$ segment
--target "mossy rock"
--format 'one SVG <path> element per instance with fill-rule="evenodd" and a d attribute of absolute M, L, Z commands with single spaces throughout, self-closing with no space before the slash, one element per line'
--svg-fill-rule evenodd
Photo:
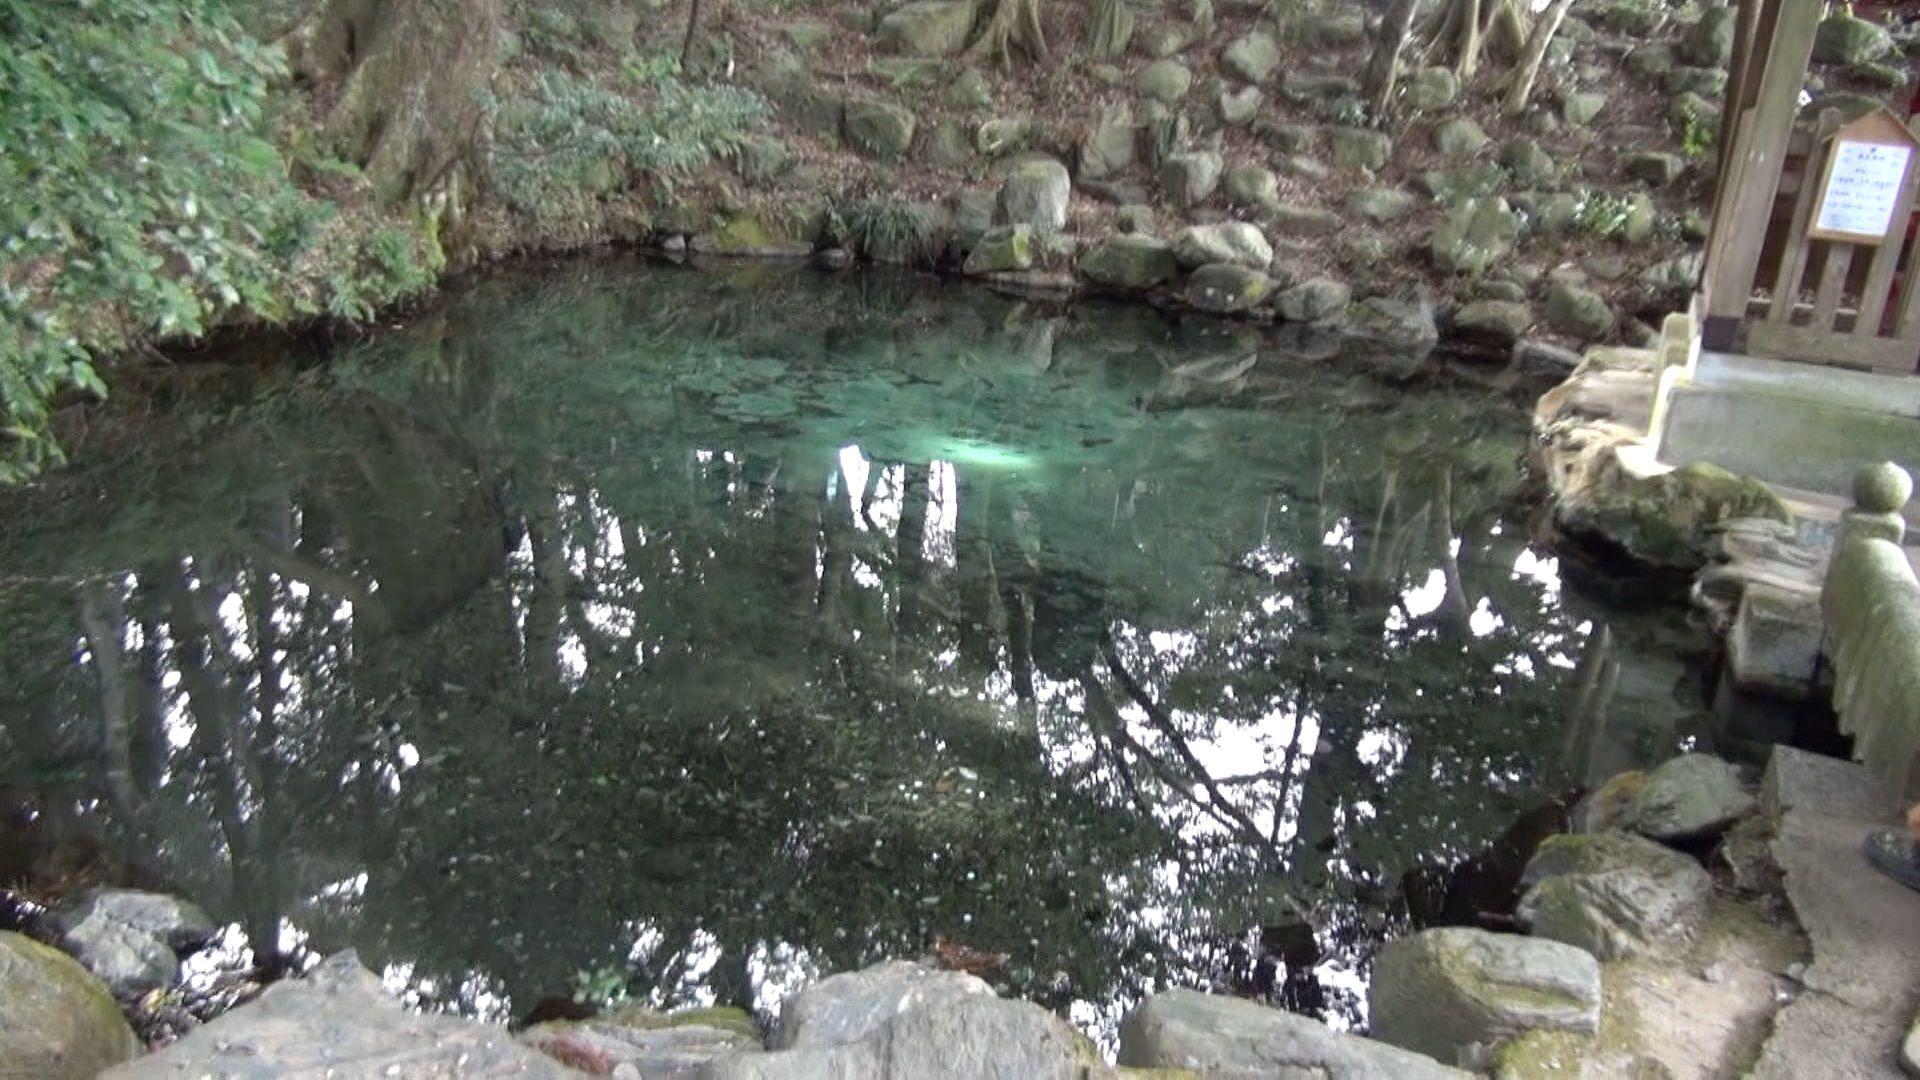
<path fill-rule="evenodd" d="M 1730 61 L 1734 43 L 1736 11 L 1732 6 L 1708 7 L 1697 23 L 1687 31 L 1680 50 L 1691 63 L 1705 67 L 1724 68 Z"/>
<path fill-rule="evenodd" d="M 86 1080 L 134 1056 L 140 1046 L 107 988 L 69 956 L 17 933 L 0 931 L 0 1076 L 56 1080 Z"/>
<path fill-rule="evenodd" d="M 1247 312 L 1256 307 L 1273 292 L 1274 280 L 1260 271 L 1225 263 L 1202 266 L 1190 276 L 1186 290 L 1187 301 L 1202 310 L 1221 314 Z"/>
<path fill-rule="evenodd" d="M 1480 274 L 1511 252 L 1522 223 L 1506 201 L 1497 197 L 1481 197 L 1464 200 L 1454 208 L 1432 234 L 1430 248 L 1435 263 L 1444 270 L 1456 273 Z"/>
<path fill-rule="evenodd" d="M 1460 117 L 1445 122 L 1435 129 L 1433 137 L 1434 148 L 1443 156 L 1455 158 L 1470 156 L 1478 151 L 1488 143 L 1488 136 L 1478 123 L 1468 118 Z"/>
<path fill-rule="evenodd" d="M 917 0 L 888 13 L 879 23 L 877 36 L 881 46 L 911 55 L 929 57 L 942 57 L 955 55 L 964 49 L 971 34 L 975 16 L 973 0 Z"/>
<path fill-rule="evenodd" d="M 1429 66 L 1416 71 L 1408 80 L 1405 91 L 1406 102 L 1411 108 L 1422 111 L 1434 111 L 1450 107 L 1458 100 L 1460 89 L 1458 77 L 1452 69 L 1441 66 Z"/>
<path fill-rule="evenodd" d="M 1836 13 L 1823 20 L 1817 30 L 1813 54 L 1814 60 L 1826 63 L 1849 65 L 1878 60 L 1892 52 L 1895 44 L 1889 32 L 1878 25 L 1850 15 Z"/>
<path fill-rule="evenodd" d="M 1706 563 L 1712 528 L 1733 518 L 1754 517 L 1790 522 L 1793 517 L 1783 500 L 1762 482 L 1703 462 L 1656 476 L 1636 478 L 1613 466 L 1561 501 L 1557 514 L 1563 528 L 1572 533 L 1601 538 L 1636 562 L 1653 568 L 1691 572 Z"/>
<path fill-rule="evenodd" d="M 1099 285 L 1119 290 L 1145 290 L 1171 281 L 1178 273 L 1178 264 L 1171 246 L 1158 238 L 1134 234 L 1123 234 L 1109 237 L 1080 257 L 1079 270 L 1082 276 Z"/>
<path fill-rule="evenodd" d="M 1398 188 L 1373 187 L 1356 189 L 1346 197 L 1343 206 L 1348 213 L 1376 224 L 1381 224 L 1399 220 L 1412 212 L 1417 204 L 1417 198 L 1411 193 Z"/>
<path fill-rule="evenodd" d="M 1193 78 L 1192 72 L 1184 65 L 1172 60 L 1161 60 L 1147 66 L 1135 78 L 1133 86 L 1135 91 L 1145 97 L 1166 104 L 1173 104 L 1186 96 L 1192 86 Z"/>
<path fill-rule="evenodd" d="M 910 148 L 917 125 L 917 119 L 911 110 L 895 102 L 879 100 L 863 100 L 848 103 L 845 110 L 844 126 L 847 139 L 853 147 L 870 156 L 883 160 L 897 159 L 904 156 Z"/>
<path fill-rule="evenodd" d="M 1382 170 L 1391 158 L 1392 142 L 1387 134 L 1362 128 L 1348 127 L 1335 127 L 1331 133 L 1334 161 L 1342 167 L 1364 169 L 1374 173 Z"/>

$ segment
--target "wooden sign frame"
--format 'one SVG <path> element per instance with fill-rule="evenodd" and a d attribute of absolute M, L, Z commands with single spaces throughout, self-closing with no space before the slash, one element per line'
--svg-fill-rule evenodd
<path fill-rule="evenodd" d="M 1838 128 L 1826 142 L 1823 165 L 1806 235 L 1810 239 L 1878 247 L 1894 236 L 1905 238 L 1906 222 L 1897 219 L 1899 194 L 1905 187 L 1920 156 L 1920 139 L 1891 111 L 1882 106 Z M 1821 228 L 1818 223 L 1825 217 L 1833 179 L 1843 146 L 1847 143 L 1898 147 L 1907 151 L 1907 160 L 1892 188 L 1886 231 L 1876 234 Z"/>

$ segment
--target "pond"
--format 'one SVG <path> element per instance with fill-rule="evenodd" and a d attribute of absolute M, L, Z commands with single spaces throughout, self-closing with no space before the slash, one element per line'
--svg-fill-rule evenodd
<path fill-rule="evenodd" d="M 349 947 L 419 1005 L 505 1019 L 574 989 L 665 1004 L 736 1003 L 767 1010 L 808 977 L 935 949 L 1005 953 L 990 979 L 1062 1011 L 1105 1042 L 1127 1006 L 1156 985 L 1228 987 L 1348 1025 L 1364 1023 L 1365 970 L 1380 940 L 1461 909 L 1432 873 L 1481 852 L 1548 801 L 1676 744 L 1697 710 L 1679 619 L 1584 597 L 1530 533 L 1524 497 L 1525 392 L 1430 361 L 1115 305 L 1053 309 L 892 273 L 833 278 L 775 265 L 716 272 L 604 260 L 474 280 L 407 324 L 314 358 L 284 343 L 231 363 L 187 365 L 100 416 L 68 471 L 0 500 L 0 879 L 50 889 L 116 874 L 179 889 L 231 924 L 235 946 L 293 961 Z"/>

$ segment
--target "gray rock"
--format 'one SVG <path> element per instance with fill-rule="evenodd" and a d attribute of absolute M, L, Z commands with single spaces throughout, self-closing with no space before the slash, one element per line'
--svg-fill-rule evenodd
<path fill-rule="evenodd" d="M 1364 10 L 1341 8 L 1301 17 L 1297 24 L 1300 37 L 1310 45 L 1334 46 L 1354 45 L 1363 42 L 1367 35 Z"/>
<path fill-rule="evenodd" d="M 1226 263 L 1263 271 L 1272 263 L 1273 249 L 1259 227 L 1246 222 L 1230 221 L 1187 227 L 1176 234 L 1173 243 L 1173 253 L 1182 266 L 1192 268 L 1218 263 Z"/>
<path fill-rule="evenodd" d="M 997 999 L 990 994 L 964 994 L 945 1001 L 908 1001 L 877 1019 L 861 1040 L 837 1043 L 807 1043 L 779 1053 L 737 1055 L 715 1059 L 693 1074 L 703 1080 L 978 1080 L 1082 1080 L 1089 1066 L 1079 1037 L 1058 1018 L 1032 1004 Z"/>
<path fill-rule="evenodd" d="M 1729 63 L 1732 53 L 1735 31 L 1735 10 L 1731 5 L 1708 7 L 1698 22 L 1688 30 L 1681 47 L 1681 53 L 1691 63 L 1705 67 L 1723 68 Z"/>
<path fill-rule="evenodd" d="M 992 157 L 1000 157 L 1012 154 L 1025 148 L 1031 140 L 1034 130 L 1034 124 L 1022 117 L 1000 117 L 987 120 L 977 127 L 974 139 L 974 146 L 979 152 Z"/>
<path fill-rule="evenodd" d="M 1218 186 L 1224 165 L 1219 154 L 1205 150 L 1171 154 L 1160 164 L 1159 180 L 1170 202 L 1180 208 L 1189 208 L 1203 202 L 1212 195 Z"/>
<path fill-rule="evenodd" d="M 1615 316 L 1604 298 L 1591 291 L 1572 284 L 1563 282 L 1553 286 L 1548 293 L 1545 306 L 1545 315 L 1548 325 L 1557 331 L 1583 341 L 1597 340 L 1606 336 L 1614 328 Z"/>
<path fill-rule="evenodd" d="M 1333 170 L 1322 161 L 1307 155 L 1292 155 L 1280 161 L 1281 169 L 1289 175 L 1310 180 L 1325 180 L 1332 175 Z"/>
<path fill-rule="evenodd" d="M 1188 302 L 1201 310 L 1216 313 L 1241 313 L 1252 310 L 1265 300 L 1273 291 L 1274 281 L 1263 272 L 1228 263 L 1216 263 L 1200 267 L 1189 278 L 1185 294 Z"/>
<path fill-rule="evenodd" d="M 1608 100 L 1607 95 L 1596 92 L 1573 92 L 1562 96 L 1560 104 L 1561 119 L 1568 125 L 1574 127 L 1583 127 L 1592 122 L 1606 107 Z"/>
<path fill-rule="evenodd" d="M 1676 64 L 1673 47 L 1662 42 L 1636 47 L 1625 59 L 1625 65 L 1630 72 L 1642 79 L 1651 82 L 1661 82 Z"/>
<path fill-rule="evenodd" d="M 1349 324 L 1357 333 L 1392 344 L 1415 349 L 1438 342 L 1439 334 L 1431 303 L 1424 299 L 1406 300 L 1383 297 L 1372 297 L 1349 309 L 1347 316 Z"/>
<path fill-rule="evenodd" d="M 1866 20 L 1843 14 L 1833 14 L 1823 20 L 1817 30 L 1813 58 L 1820 62 L 1851 65 L 1878 60 L 1894 50 L 1892 36 L 1883 28 Z"/>
<path fill-rule="evenodd" d="M 1411 75 L 1406 84 L 1406 102 L 1411 108 L 1422 111 L 1434 111 L 1450 107 L 1459 97 L 1459 81 L 1453 69 L 1440 66 L 1423 67 Z"/>
<path fill-rule="evenodd" d="M 1532 340 L 1522 340 L 1515 343 L 1512 351 L 1513 365 L 1523 374 L 1544 376 L 1558 381 L 1563 380 L 1578 366 L 1582 358 L 1578 352 L 1548 342 Z"/>
<path fill-rule="evenodd" d="M 1655 187 L 1665 187 L 1671 184 L 1685 172 L 1686 161 L 1678 155 L 1659 151 L 1642 151 L 1627 155 L 1623 162 L 1624 168 L 1628 175 L 1645 182 Z"/>
<path fill-rule="evenodd" d="M 1234 91 L 1223 91 L 1218 98 L 1217 107 L 1222 122 L 1229 126 L 1240 126 L 1250 123 L 1258 113 L 1264 101 L 1264 95 L 1258 87 L 1248 86 Z"/>
<path fill-rule="evenodd" d="M 520 1034 L 520 1041 L 557 1061 L 596 1075 L 610 1075 L 625 1067 L 646 1080 L 671 1080 L 691 1076 L 708 1061 L 735 1054 L 765 1051 L 749 1016 L 739 1010 L 707 1009 L 684 1014 L 660 1014 L 644 1009 L 631 1009 L 579 1022 L 562 1021 L 540 1024 Z"/>
<path fill-rule="evenodd" d="M 1332 131 L 1333 158 L 1341 167 L 1365 169 L 1376 173 L 1384 168 L 1391 156 L 1392 142 L 1386 134 L 1362 128 L 1336 127 Z"/>
<path fill-rule="evenodd" d="M 959 121 L 949 119 L 937 123 L 928 136 L 923 147 L 922 156 L 927 163 L 936 167 L 952 169 L 963 168 L 974 160 L 976 153 L 972 139 Z"/>
<path fill-rule="evenodd" d="M 1669 93 L 1691 93 L 1718 98 L 1723 97 L 1728 77 L 1727 72 L 1721 69 L 1686 66 L 1677 66 L 1663 78 L 1663 85 Z"/>
<path fill-rule="evenodd" d="M 1477 122 L 1465 117 L 1457 117 L 1438 126 L 1433 132 L 1433 145 L 1437 152 L 1448 157 L 1466 157 L 1478 152 L 1489 141 L 1487 135 Z"/>
<path fill-rule="evenodd" d="M 1344 202 L 1344 208 L 1348 213 L 1377 224 L 1399 220 L 1414 209 L 1416 198 L 1413 194 L 1397 188 L 1359 188 L 1350 193 Z"/>
<path fill-rule="evenodd" d="M 1257 121 L 1254 126 L 1257 134 L 1276 149 L 1284 153 L 1297 153 L 1311 151 L 1320 143 L 1320 129 L 1311 125 L 1292 123 L 1277 123 L 1269 121 Z"/>
<path fill-rule="evenodd" d="M 1697 861 L 1662 845 L 1625 832 L 1607 831 L 1583 835 L 1560 835 L 1547 838 L 1527 865 L 1521 881 L 1526 890 L 1517 910 L 1517 918 L 1533 935 L 1581 947 L 1603 961 L 1663 952 L 1685 944 L 1705 921 L 1713 882 Z"/>
<path fill-rule="evenodd" d="M 1504 199 L 1492 196 L 1466 199 L 1458 204 L 1435 230 L 1430 239 L 1430 249 L 1436 264 L 1450 272 L 1476 274 L 1484 273 L 1494 262 L 1510 253 L 1520 230 L 1520 220 Z"/>
<path fill-rule="evenodd" d="M 1529 294 L 1526 287 L 1518 282 L 1502 279 L 1492 279 L 1479 281 L 1474 292 L 1481 299 L 1518 303 L 1524 302 Z"/>
<path fill-rule="evenodd" d="M 1276 235 L 1290 237 L 1319 237 L 1332 235 L 1342 230 L 1346 222 L 1337 213 L 1321 208 L 1285 203 L 1277 203 L 1270 208 L 1267 218 L 1268 224 Z"/>
<path fill-rule="evenodd" d="M 965 48 L 974 22 L 975 9 L 971 0 L 915 0 L 887 14 L 879 23 L 877 37 L 882 46 L 912 55 L 934 57 L 955 55 Z"/>
<path fill-rule="evenodd" d="M 784 1001 L 779 1022 L 770 1044 L 775 1049 L 832 1046 L 862 1041 L 878 1033 L 893 1016 L 933 1005 L 939 1011 L 973 998 L 994 998 L 988 984 L 966 973 L 946 971 L 919 962 L 887 961 L 859 971 L 838 974 L 804 988 Z"/>
<path fill-rule="evenodd" d="M 1079 273 L 1096 284 L 1120 290 L 1143 290 L 1171 281 L 1179 269 L 1172 247 L 1162 240 L 1141 234 L 1121 234 L 1109 237 L 1083 255 L 1079 262 Z"/>
<path fill-rule="evenodd" d="M 17 933 L 0 931 L 0 1076 L 54 1080 L 89 1080 L 103 1070 L 132 1058 L 140 1046 L 107 988 L 67 955 Z"/>
<path fill-rule="evenodd" d="M 1696 92 L 1684 91 L 1675 96 L 1668 106 L 1667 117 L 1670 125 L 1676 132 L 1684 134 L 1690 127 L 1703 129 L 1710 135 L 1717 133 L 1721 125 L 1721 111 L 1718 105 Z"/>
<path fill-rule="evenodd" d="M 975 68 L 968 67 L 962 70 L 949 85 L 944 96 L 950 106 L 961 109 L 982 110 L 993 108 L 994 100 L 990 85 L 984 75 Z"/>
<path fill-rule="evenodd" d="M 1270 35 L 1257 30 L 1248 32 L 1233 40 L 1222 52 L 1222 63 L 1227 69 L 1250 83 L 1263 83 L 1272 73 L 1280 59 L 1278 46 Z"/>
<path fill-rule="evenodd" d="M 1079 157 L 1080 175 L 1083 179 L 1105 179 L 1124 172 L 1134 165 L 1137 154 L 1139 130 L 1130 107 L 1122 103 L 1103 111 L 1094 126 L 1088 131 L 1081 144 Z"/>
<path fill-rule="evenodd" d="M 1558 165 L 1552 154 L 1547 151 L 1534 139 L 1518 137 L 1509 141 L 1502 149 L 1499 161 L 1516 183 L 1531 187 L 1550 185 L 1558 174 Z"/>
<path fill-rule="evenodd" d="M 253 1001 L 219 1016 L 158 1053 L 139 1058 L 103 1075 L 120 1079 L 215 1075 L 232 1080 L 293 1076 L 365 1076 L 575 1077 L 579 1074 L 511 1038 L 503 1028 L 441 1014 L 410 1013 L 383 989 L 380 979 L 360 965 L 352 951 L 332 956 L 301 978 L 276 982 Z"/>
<path fill-rule="evenodd" d="M 1429 170 L 1416 177 L 1416 186 L 1439 202 L 1452 203 L 1465 199 L 1490 195 L 1505 187 L 1507 178 L 1504 168 L 1494 162 L 1485 161 L 1446 170 Z"/>
<path fill-rule="evenodd" d="M 1301 71 L 1291 71 L 1283 78 L 1281 90 L 1284 95 L 1295 102 L 1311 102 L 1354 97 L 1360 93 L 1360 86 L 1357 80 L 1345 75 L 1317 73 Z"/>
<path fill-rule="evenodd" d="M 997 194 L 973 189 L 966 189 L 953 194 L 948 201 L 955 232 L 955 241 L 962 249 L 970 250 L 981 242 L 994 226 L 997 212 Z"/>
<path fill-rule="evenodd" d="M 888 101 L 866 100 L 848 103 L 845 110 L 845 135 L 851 145 L 870 156 L 882 159 L 894 159 L 905 155 L 911 145 L 917 122 L 914 112 L 901 105 Z"/>
<path fill-rule="evenodd" d="M 1388 943 L 1377 955 L 1368 998 L 1373 1037 L 1445 1061 L 1462 1061 L 1525 1032 L 1544 1029 L 1590 1035 L 1597 1032 L 1601 998 L 1600 966 L 1589 952 L 1558 942 L 1458 927 L 1429 930 Z"/>
<path fill-rule="evenodd" d="M 204 941 L 216 931 L 211 919 L 195 905 L 164 894 L 118 889 L 100 889 L 85 894 L 76 905 L 55 912 L 51 920 L 60 933 L 62 946 L 116 994 L 131 995 L 172 984 L 178 973 L 176 950 Z"/>
<path fill-rule="evenodd" d="M 1004 180 L 998 196 L 998 214 L 1000 222 L 1010 224 L 1026 224 L 1039 231 L 1057 231 L 1065 227 L 1071 192 L 1071 182 L 1065 165 L 1051 158 L 1034 158 L 1014 164 Z"/>
<path fill-rule="evenodd" d="M 1652 771 L 1630 807 L 1623 822 L 1624 827 L 1661 841 L 1682 841 L 1715 836 L 1756 808 L 1756 803 L 1732 765 L 1709 754 L 1686 754 L 1668 761 Z"/>
<path fill-rule="evenodd" d="M 1668 15 L 1664 8 L 1646 3 L 1642 0 L 1615 0 L 1602 14 L 1603 24 L 1618 33 L 1636 37 L 1645 37 L 1660 29 Z"/>
<path fill-rule="evenodd" d="M 1265 1080 L 1276 1077 L 1312 1077 L 1327 1080 L 1422 1080 L 1468 1076 L 1427 1057 L 1367 1039 L 1335 1032 L 1316 1020 L 1243 999 L 1173 989 L 1153 996 L 1134 1009 L 1122 1023 L 1119 1065 L 1136 1068 L 1182 1070 L 1218 1080 Z"/>
<path fill-rule="evenodd" d="M 973 248 L 963 266 L 963 272 L 973 275 L 1030 269 L 1033 264 L 1033 247 L 1032 228 L 1027 222 L 1010 225 L 1002 225 L 987 232 Z"/>
<path fill-rule="evenodd" d="M 1228 200 L 1236 205 L 1246 207 L 1259 207 L 1273 204 L 1277 200 L 1278 179 L 1272 171 L 1257 165 L 1240 165 L 1229 169 L 1225 176 L 1223 187 Z"/>
<path fill-rule="evenodd" d="M 1137 74 L 1133 84 L 1136 92 L 1147 98 L 1167 104 L 1176 103 L 1188 93 L 1194 77 L 1185 65 L 1173 60 L 1161 60 L 1149 65 Z"/>
<path fill-rule="evenodd" d="M 1514 342 L 1532 326 L 1534 317 L 1530 308 L 1524 303 L 1509 300 L 1490 299 L 1476 301 L 1461 308 L 1455 315 L 1453 328 L 1460 333 L 1506 346 Z"/>
<path fill-rule="evenodd" d="M 1326 277 L 1305 281 L 1282 292 L 1277 299 L 1277 309 L 1281 318 L 1293 322 L 1320 322 L 1335 319 L 1345 311 L 1350 301 L 1351 289 L 1344 283 Z"/>

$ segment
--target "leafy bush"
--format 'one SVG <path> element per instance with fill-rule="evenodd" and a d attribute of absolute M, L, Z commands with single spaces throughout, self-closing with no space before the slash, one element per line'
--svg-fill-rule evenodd
<path fill-rule="evenodd" d="M 713 160 L 733 156 L 768 109 L 763 97 L 742 87 L 694 85 L 682 80 L 672 59 L 630 60 L 623 69 L 624 86 L 608 87 L 563 70 L 542 70 L 520 94 L 498 103 L 492 175 L 508 205 L 539 220 L 575 213 L 580 200 L 619 186 L 630 171 L 646 172 L 665 184 Z"/>
<path fill-rule="evenodd" d="M 1634 202 L 1629 196 L 1603 191 L 1586 191 L 1581 194 L 1579 204 L 1573 218 L 1574 228 L 1597 238 L 1607 239 L 1624 236 L 1634 210 Z"/>

